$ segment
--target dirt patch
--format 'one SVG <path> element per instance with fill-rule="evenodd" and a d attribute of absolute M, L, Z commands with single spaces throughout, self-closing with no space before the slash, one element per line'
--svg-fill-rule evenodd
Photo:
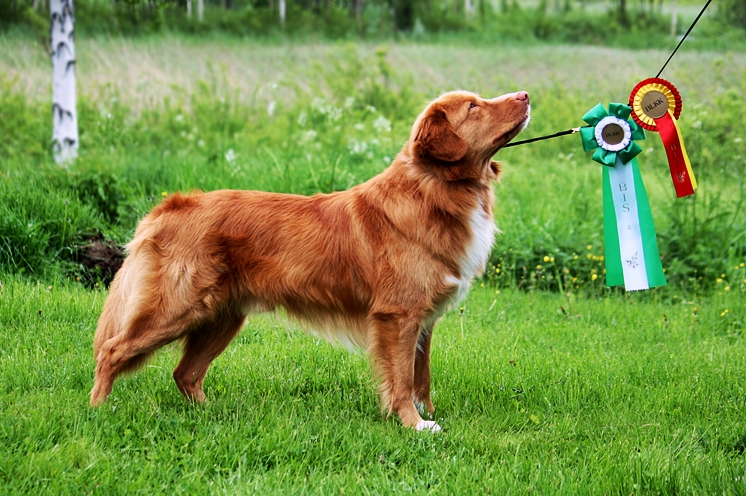
<path fill-rule="evenodd" d="M 86 239 L 84 244 L 79 247 L 76 253 L 76 261 L 82 271 L 81 279 L 87 286 L 93 286 L 98 282 L 108 287 L 113 279 L 117 271 L 121 268 L 124 258 L 124 249 L 112 241 L 104 238 L 103 234 L 99 234 Z"/>

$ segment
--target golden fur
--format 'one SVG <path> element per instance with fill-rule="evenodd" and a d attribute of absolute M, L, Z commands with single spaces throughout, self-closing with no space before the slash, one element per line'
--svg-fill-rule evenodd
<path fill-rule="evenodd" d="M 288 314 L 328 337 L 367 348 L 380 381 L 382 407 L 397 414 L 405 426 L 438 430 L 436 423 L 423 421 L 414 402 L 431 412 L 429 355 L 433 325 L 449 304 L 465 293 L 472 277 L 483 271 L 494 235 L 492 182 L 500 172 L 492 156 L 527 125 L 529 114 L 528 93 L 518 92 L 487 100 L 469 92 L 451 92 L 431 102 L 415 122 L 411 136 L 389 168 L 372 179 L 347 191 L 309 197 L 251 191 L 220 191 L 170 196 L 140 222 L 124 263 L 113 282 L 95 334 L 94 352 L 97 363 L 91 405 L 98 405 L 108 397 L 117 374 L 138 368 L 158 347 L 182 338 L 185 352 L 173 375 L 179 389 L 188 400 L 204 401 L 202 383 L 209 366 L 239 332 L 248 313 L 284 307 Z"/>

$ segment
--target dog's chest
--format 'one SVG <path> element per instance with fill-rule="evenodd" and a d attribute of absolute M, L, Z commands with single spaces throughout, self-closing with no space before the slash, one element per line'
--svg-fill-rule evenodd
<path fill-rule="evenodd" d="M 472 279 L 483 272 L 490 255 L 496 229 L 493 218 L 484 207 L 481 201 L 472 212 L 469 219 L 469 226 L 471 233 L 471 238 L 460 264 L 460 277 L 446 276 L 446 283 L 458 285 L 458 287 L 451 304 L 456 304 L 464 298 L 470 287 Z"/>

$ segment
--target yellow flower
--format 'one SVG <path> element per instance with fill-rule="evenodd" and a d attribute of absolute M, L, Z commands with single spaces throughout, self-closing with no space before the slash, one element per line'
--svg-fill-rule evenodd
<path fill-rule="evenodd" d="M 723 279 L 719 278 L 717 278 L 716 280 L 716 284 L 717 283 L 719 284 L 723 282 Z"/>
<path fill-rule="evenodd" d="M 544 256 L 543 259 L 544 262 L 549 262 L 550 260 L 551 259 L 547 256 Z"/>
<path fill-rule="evenodd" d="M 739 267 L 743 268 L 745 265 L 744 263 L 740 263 L 739 266 Z"/>
<path fill-rule="evenodd" d="M 719 315 L 722 317 L 724 317 L 729 311 L 730 310 L 726 309 Z"/>
<path fill-rule="evenodd" d="M 592 245 L 587 245 L 586 249 L 587 247 L 587 250 L 591 251 L 590 250 L 592 249 Z"/>
<path fill-rule="evenodd" d="M 727 276 L 725 274 L 721 274 L 721 278 L 725 278 Z"/>
<path fill-rule="evenodd" d="M 554 263 L 555 259 L 554 257 L 549 257 L 549 261 L 552 263 Z"/>
<path fill-rule="evenodd" d="M 730 286 L 727 286 L 723 289 L 726 291 L 730 291 L 731 287 L 730 289 Z"/>
<path fill-rule="evenodd" d="M 165 191 L 164 191 L 161 193 L 162 197 L 165 197 L 169 194 Z"/>
<path fill-rule="evenodd" d="M 586 257 L 588 258 L 586 259 L 590 259 L 594 256 L 593 255 L 589 253 Z"/>
<path fill-rule="evenodd" d="M 500 268 L 496 268 L 496 273 L 499 274 L 500 272 Z"/>
<path fill-rule="evenodd" d="M 540 270 L 542 267 L 541 265 L 537 265 L 536 268 Z"/>
<path fill-rule="evenodd" d="M 573 256 L 573 260 L 577 260 L 578 258 L 578 257 L 575 253 Z"/>
<path fill-rule="evenodd" d="M 598 275 L 596 274 L 592 274 L 591 278 L 594 282 L 598 277 Z"/>

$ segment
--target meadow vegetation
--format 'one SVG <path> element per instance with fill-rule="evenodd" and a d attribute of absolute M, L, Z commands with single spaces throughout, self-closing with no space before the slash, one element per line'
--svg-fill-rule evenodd
<path fill-rule="evenodd" d="M 421 436 L 381 417 L 365 357 L 322 343 L 272 315 L 252 318 L 232 346 L 215 363 L 205 382 L 208 405 L 185 405 L 170 378 L 179 350 L 170 346 L 138 375 L 118 381 L 111 399 L 99 410 L 86 406 L 94 369 L 90 342 L 106 292 L 101 275 L 83 270 L 75 260 L 81 245 L 98 233 L 122 245 L 130 239 L 138 219 L 172 192 L 236 188 L 307 194 L 344 190 L 382 171 L 407 139 L 413 120 L 428 100 L 449 89 L 464 88 L 489 96 L 525 89 L 531 93 L 533 122 L 522 138 L 580 126 L 582 115 L 595 104 L 626 100 L 636 81 L 655 75 L 669 53 L 664 47 L 641 50 L 573 45 L 392 42 L 388 45 L 272 42 L 219 37 L 202 40 L 179 35 L 78 39 L 80 158 L 66 169 L 51 160 L 50 72 L 46 55 L 26 34 L 0 35 L 0 450 L 0 493 L 301 493 L 432 493 L 739 494 L 746 492 L 746 352 L 744 348 L 746 275 L 746 145 L 742 110 L 746 104 L 746 53 L 738 51 L 682 51 L 663 75 L 681 89 L 685 105 L 680 124 L 701 190 L 693 197 L 676 200 L 659 137 L 649 132 L 639 159 L 654 216 L 669 287 L 631 295 L 604 287 L 600 166 L 586 156 L 576 135 L 499 152 L 504 175 L 497 189 L 496 220 L 501 229 L 487 271 L 462 306 L 448 313 L 436 330 L 433 361 L 436 415 L 442 434 Z"/>

